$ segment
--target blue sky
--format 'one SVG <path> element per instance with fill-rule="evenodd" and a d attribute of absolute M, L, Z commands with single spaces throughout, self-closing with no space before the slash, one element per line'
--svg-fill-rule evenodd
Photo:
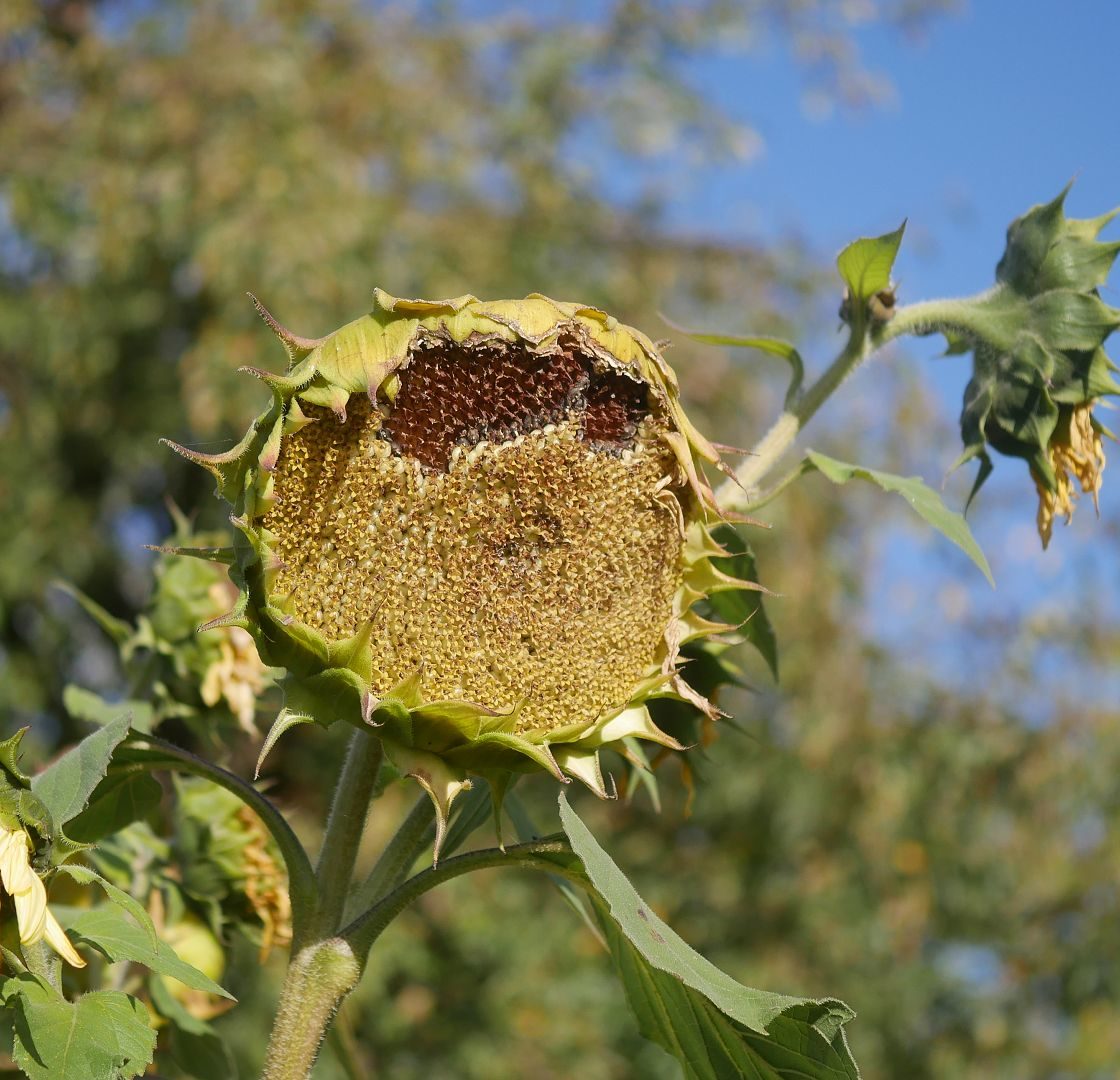
<path fill-rule="evenodd" d="M 1077 178 L 1066 209 L 1073 216 L 1094 216 L 1120 203 L 1120 96 L 1112 58 L 1120 33 L 1120 4 L 1107 0 L 1069 4 L 988 0 L 935 21 L 923 39 L 910 42 L 879 26 L 856 32 L 864 62 L 893 84 L 893 99 L 878 107 L 815 116 L 804 100 L 804 84 L 780 41 L 746 59 L 727 56 L 695 66 L 694 78 L 733 115 L 752 125 L 763 137 L 762 153 L 751 162 L 699 170 L 674 190 L 666 209 L 671 223 L 682 230 L 763 240 L 798 234 L 825 261 L 855 236 L 883 233 L 908 217 L 910 226 L 896 269 L 903 302 L 989 287 L 1009 221 Z M 962 617 L 1006 625 L 991 647 L 1010 649 L 1017 623 L 1029 615 L 1060 620 L 1070 608 L 1097 604 L 1102 617 L 1116 618 L 1120 593 L 1120 447 L 1113 446 L 1098 523 L 1087 500 L 1068 529 L 1059 524 L 1044 556 L 1034 535 L 1034 496 L 1024 464 L 1002 458 L 970 521 L 997 575 L 995 595 L 966 561 L 899 523 L 880 542 L 873 587 L 884 600 L 868 616 L 870 634 L 897 642 L 956 679 L 980 678 L 992 652 L 960 636 L 953 624 Z M 967 361 L 937 358 L 941 339 L 925 339 L 906 346 L 944 414 L 955 418 L 968 374 Z M 923 474 L 936 487 L 960 447 L 932 446 Z M 1071 658 L 1054 656 L 1037 673 L 1051 691 Z M 866 370 L 843 393 L 858 395 L 870 385 Z M 1120 307 L 1119 271 L 1104 298 Z M 825 448 L 828 434 L 811 427 L 805 440 Z M 1120 699 L 1120 682 L 1105 673 L 1113 700 Z M 827 359 L 812 342 L 817 367 Z M 953 503 L 959 485 L 951 483 L 946 498 Z"/>

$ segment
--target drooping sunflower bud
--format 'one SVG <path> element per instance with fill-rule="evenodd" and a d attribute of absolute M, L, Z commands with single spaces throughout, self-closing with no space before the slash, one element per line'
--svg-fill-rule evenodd
<path fill-rule="evenodd" d="M 1071 519 L 1075 497 L 1071 476 L 1097 501 L 1104 461 L 1101 436 L 1108 433 L 1091 412 L 1101 397 L 1120 393 L 1114 365 L 1104 351 L 1104 342 L 1120 324 L 1120 311 L 1105 304 L 1098 295 L 1120 250 L 1120 242 L 1101 242 L 1096 237 L 1117 211 L 1090 220 L 1067 219 L 1063 211 L 1068 188 L 1050 203 L 1033 208 L 1009 227 L 1005 252 L 997 267 L 995 288 L 972 299 L 950 304 L 956 310 L 949 326 L 932 327 L 947 333 L 954 351 L 974 351 L 973 376 L 967 388 L 960 422 L 965 449 L 961 462 L 977 456 L 982 464 L 973 495 L 993 468 L 986 447 L 1027 460 L 1039 494 L 1038 527 L 1044 546 L 1049 542 L 1054 517 L 1060 513 Z"/>
<path fill-rule="evenodd" d="M 678 697 L 714 717 L 716 708 L 687 684 L 677 663 L 682 643 L 730 629 L 697 616 L 695 602 L 719 589 L 757 587 L 723 574 L 711 561 L 727 554 L 708 532 L 720 519 L 701 466 L 720 457 L 683 414 L 675 377 L 649 339 L 596 309 L 531 296 L 522 301 L 482 302 L 468 296 L 445 301 L 400 300 L 377 290 L 374 311 L 320 340 L 297 338 L 263 313 L 288 350 L 292 366 L 285 377 L 253 370 L 273 388 L 274 403 L 233 451 L 215 457 L 175 448 L 214 472 L 240 533 L 235 571 L 244 587 L 241 601 L 225 622 L 250 629 L 266 662 L 285 669 L 286 708 L 275 731 L 305 719 L 373 725 L 391 761 L 426 787 L 444 822 L 450 801 L 475 773 L 498 779 L 511 771 L 540 766 L 562 780 L 573 775 L 606 795 L 597 752 L 630 737 L 681 747 L 651 721 L 646 702 L 654 696 Z"/>

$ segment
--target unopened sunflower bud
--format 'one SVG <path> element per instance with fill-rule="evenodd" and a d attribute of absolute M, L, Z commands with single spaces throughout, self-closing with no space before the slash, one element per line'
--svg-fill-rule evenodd
<path fill-rule="evenodd" d="M 677 696 L 714 717 L 717 710 L 685 682 L 677 663 L 683 642 L 729 629 L 698 617 L 694 603 L 717 589 L 752 587 L 722 573 L 711 561 L 727 554 L 708 533 L 719 518 L 702 463 L 719 465 L 719 455 L 684 416 L 674 375 L 648 338 L 595 309 L 534 296 L 521 301 L 481 302 L 469 296 L 443 301 L 400 300 L 377 290 L 374 311 L 320 340 L 299 339 L 267 316 L 293 363 L 286 377 L 253 370 L 274 389 L 274 403 L 233 451 L 214 457 L 174 448 L 213 471 L 242 537 L 235 569 L 244 590 L 230 621 L 250 629 L 266 662 L 287 669 L 285 726 L 300 717 L 370 725 L 379 732 L 390 760 L 429 791 L 443 823 L 452 798 L 469 783 L 468 773 L 495 776 L 539 766 L 562 780 L 575 776 L 606 795 L 597 751 L 631 736 L 681 748 L 652 722 L 646 703 L 652 696 Z"/>
<path fill-rule="evenodd" d="M 992 469 L 988 448 L 1027 460 L 1039 494 L 1038 528 L 1045 547 L 1049 540 L 1055 515 L 1072 516 L 1075 497 L 1071 477 L 1097 501 L 1104 461 L 1102 435 L 1109 434 L 1091 414 L 1099 398 L 1120 393 L 1115 366 L 1104 351 L 1104 342 L 1120 324 L 1120 311 L 1105 304 L 1098 295 L 1120 250 L 1120 242 L 1099 242 L 1098 233 L 1118 212 L 1087 220 L 1066 219 L 1063 208 L 1068 187 L 1053 202 L 1033 208 L 1009 227 L 1006 250 L 997 267 L 995 288 L 969 300 L 947 302 L 947 323 L 929 328 L 946 332 L 955 351 L 974 351 L 973 376 L 966 389 L 960 427 L 966 448 L 960 462 L 978 456 L 982 463 L 973 496 Z"/>

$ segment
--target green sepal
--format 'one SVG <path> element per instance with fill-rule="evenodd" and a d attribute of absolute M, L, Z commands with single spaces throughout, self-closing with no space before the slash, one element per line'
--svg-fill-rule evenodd
<path fill-rule="evenodd" d="M 313 351 L 322 342 L 323 338 L 315 339 L 300 337 L 281 325 L 254 294 L 248 293 L 250 298 L 261 317 L 276 335 L 288 354 L 290 365 L 294 366 Z"/>
<path fill-rule="evenodd" d="M 265 760 L 280 737 L 292 728 L 300 725 L 315 722 L 313 716 L 296 712 L 284 707 L 280 712 L 270 728 L 262 745 L 255 767 L 254 780 L 258 779 Z"/>
<path fill-rule="evenodd" d="M 488 773 L 501 769 L 522 771 L 532 762 L 563 783 L 567 782 L 551 747 L 546 743 L 535 743 L 514 733 L 494 731 L 481 734 L 470 743 L 446 751 L 444 755 L 448 761 L 472 772 Z"/>
<path fill-rule="evenodd" d="M 203 561 L 229 566 L 233 565 L 236 559 L 236 550 L 232 546 L 218 547 L 183 547 L 172 545 L 145 545 L 146 549 L 157 553 L 197 559 Z"/>
<path fill-rule="evenodd" d="M 569 745 L 555 748 L 555 756 L 562 769 L 572 777 L 581 781 L 601 799 L 615 798 L 615 792 L 607 790 L 598 750 L 584 750 Z"/>
<path fill-rule="evenodd" d="M 59 834 L 59 830 L 48 808 L 36 794 L 29 789 L 9 785 L 5 778 L 0 784 L 0 823 L 11 832 L 18 828 L 31 829 L 44 844 L 51 844 Z M 35 844 L 37 852 L 41 845 Z"/>
<path fill-rule="evenodd" d="M 434 806 L 436 817 L 436 829 L 433 847 L 433 862 L 437 864 L 445 835 L 451 804 L 458 795 L 472 786 L 464 772 L 454 770 L 438 755 L 416 750 L 388 739 L 383 739 L 384 750 L 391 763 L 402 775 L 414 779 L 428 795 Z"/>
<path fill-rule="evenodd" d="M 21 741 L 30 728 L 25 726 L 0 743 L 0 766 L 7 775 L 9 782 L 21 788 L 30 788 L 31 778 L 20 769 L 18 764 Z"/>
<path fill-rule="evenodd" d="M 281 681 L 286 709 L 294 713 L 312 716 L 322 727 L 328 727 L 339 719 L 355 725 L 362 724 L 363 698 L 368 686 L 358 675 L 348 668 L 327 668 L 314 675 L 297 676 L 289 673 Z"/>
<path fill-rule="evenodd" d="M 441 701 L 429 703 L 423 703 L 408 709 L 415 731 L 420 733 L 414 744 L 419 748 L 439 752 L 464 742 L 472 743 L 491 733 L 510 733 L 516 725 L 519 709 L 497 711 L 466 701 Z"/>
<path fill-rule="evenodd" d="M 217 495 L 233 505 L 239 505 L 244 490 L 247 473 L 263 447 L 274 425 L 277 408 L 275 404 L 255 419 L 244 437 L 232 449 L 216 454 L 209 454 L 193 450 L 167 438 L 160 441 L 184 458 L 204 468 L 215 477 Z"/>
<path fill-rule="evenodd" d="M 639 739 L 656 743 L 672 750 L 683 750 L 684 748 L 674 737 L 663 731 L 655 724 L 645 703 L 624 709 L 603 724 L 596 725 L 592 732 L 580 741 L 577 749 L 596 749 L 628 739 Z"/>
<path fill-rule="evenodd" d="M 1094 219 L 1066 219 L 1063 206 L 1072 186 L 1072 180 L 1055 199 L 1032 208 L 1008 228 L 1006 249 L 996 269 L 997 280 L 1008 284 L 1017 291 L 1029 295 L 1051 289 L 1093 290 L 1104 284 L 1120 249 L 1120 242 L 1102 243 L 1095 240 L 1100 232 L 1120 211 L 1115 209 Z"/>

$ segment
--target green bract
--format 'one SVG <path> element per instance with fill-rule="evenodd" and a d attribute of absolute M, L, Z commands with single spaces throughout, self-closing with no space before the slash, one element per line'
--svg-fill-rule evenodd
<path fill-rule="evenodd" d="M 416 779 L 433 798 L 441 825 L 469 773 L 487 776 L 500 794 L 512 771 L 543 768 L 562 781 L 574 776 L 606 796 L 599 751 L 643 739 L 681 750 L 679 743 L 655 725 L 646 706 L 651 697 L 677 698 L 715 719 L 717 709 L 684 680 L 680 646 L 734 629 L 701 617 L 695 605 L 715 591 L 758 587 L 723 573 L 713 561 L 728 556 L 709 531 L 722 520 L 702 469 L 720 456 L 685 417 L 675 377 L 649 339 L 599 310 L 533 295 L 519 301 L 402 300 L 376 290 L 373 311 L 319 340 L 296 337 L 260 309 L 290 355 L 287 374 L 248 369 L 272 388 L 273 402 L 233 450 L 213 456 L 170 446 L 212 472 L 238 531 L 234 552 L 209 553 L 231 562 L 241 596 L 232 613 L 208 625 L 239 625 L 252 632 L 264 662 L 284 669 L 286 705 L 264 747 L 294 723 L 342 720 L 376 730 L 397 770 Z"/>

